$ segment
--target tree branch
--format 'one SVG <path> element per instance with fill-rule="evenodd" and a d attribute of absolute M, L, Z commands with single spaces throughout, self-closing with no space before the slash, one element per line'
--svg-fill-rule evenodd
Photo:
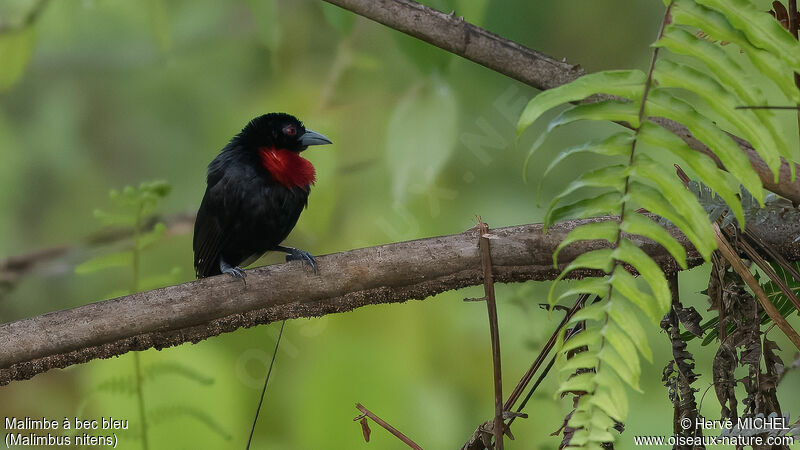
<path fill-rule="evenodd" d="M 299 317 L 313 317 L 352 310 L 365 305 L 400 302 L 412 299 L 423 299 L 442 292 L 483 283 L 480 252 L 477 244 L 477 231 L 473 228 L 463 233 L 371 247 L 318 257 L 319 275 L 314 275 L 299 262 L 267 266 L 248 271 L 247 285 L 223 275 L 86 305 L 0 325 L 0 342 L 4 343 L 0 357 L 0 385 L 32 376 L 50 369 L 150 348 L 162 348 L 200 340 L 239 328 Z M 546 235 L 539 224 L 494 229 L 491 253 L 495 282 L 508 282 L 554 279 L 563 267 L 580 254 L 607 245 L 604 241 L 579 242 L 560 252 L 558 269 L 552 266 L 552 252 L 568 232 L 587 219 L 554 225 Z M 800 243 L 792 241 L 800 232 L 800 223 L 784 224 L 776 213 L 758 227 L 768 243 L 790 260 L 800 259 Z M 679 270 L 671 256 L 657 244 L 637 236 L 630 236 L 634 243 L 646 252 L 668 273 Z M 689 251 L 689 264 L 693 266 L 703 262 L 682 234 L 670 229 Z M 593 273 L 577 270 L 570 275 L 579 278 Z"/>
<path fill-rule="evenodd" d="M 0 259 L 0 299 L 1 301 L 5 292 L 13 290 L 22 278 L 28 275 L 39 267 L 50 263 L 66 256 L 70 256 L 75 252 L 90 247 L 113 244 L 131 238 L 134 232 L 131 227 L 106 229 L 99 232 L 93 233 L 74 244 L 42 248 L 29 253 Z M 166 235 L 171 236 L 185 235 L 191 232 L 195 219 L 195 214 L 183 212 L 165 216 L 156 216 L 146 221 L 143 225 L 143 231 L 150 231 L 159 222 L 164 223 L 167 228 Z M 69 271 L 73 267 L 69 265 Z"/>
<path fill-rule="evenodd" d="M 152 347 L 161 348 L 200 340 L 237 329 L 289 318 L 310 317 L 346 311 L 366 305 L 421 299 L 449 290 L 483 283 L 476 231 L 349 251 L 318 258 L 321 274 L 313 276 L 298 262 L 250 270 L 247 286 L 224 275 L 78 307 L 0 325 L 0 342 L 5 343 L 0 358 L 0 385 L 30 377 L 47 370 Z M 582 75 L 580 67 L 565 64 L 481 29 L 451 15 L 443 14 L 409 0 L 326 0 L 460 55 L 540 89 L 556 87 Z M 495 229 L 491 252 L 495 281 L 552 280 L 575 256 L 604 245 L 598 242 L 580 242 L 560 252 L 561 267 L 553 269 L 550 255 L 569 230 L 587 221 L 571 221 L 553 227 L 543 236 L 540 224 Z M 800 259 L 800 245 L 793 240 L 800 232 L 800 223 L 785 223 L 775 213 L 758 227 L 769 243 L 791 261 Z M 800 181 L 790 184 L 785 170 L 781 182 L 775 185 L 765 165 L 746 142 L 738 140 L 768 188 L 800 204 Z M 679 270 L 674 261 L 660 246 L 638 237 L 630 237 L 668 273 Z M 667 122 L 666 126 L 699 151 L 710 152 L 680 125 Z M 682 235 L 675 235 L 688 249 L 691 267 L 702 261 Z M 587 276 L 587 271 L 575 271 L 570 276 Z"/>
<path fill-rule="evenodd" d="M 410 0 L 323 0 L 335 5 L 436 46 L 541 90 L 554 88 L 572 81 L 586 73 L 579 65 L 570 65 L 511 41 L 469 23 L 454 14 L 445 14 Z M 792 183 L 788 164 L 784 159 L 780 172 L 779 182 L 775 182 L 772 174 L 768 167 L 749 143 L 735 136 L 731 136 L 746 154 L 763 183 L 765 188 L 790 200 L 795 204 L 800 204 L 800 177 Z M 681 138 L 693 149 L 709 155 L 722 167 L 718 159 L 708 147 L 692 135 L 686 127 L 669 119 L 658 118 L 658 123 Z"/>
<path fill-rule="evenodd" d="M 330 3 L 436 46 L 539 89 L 545 90 L 565 84 L 579 77 L 585 73 L 580 66 L 558 61 L 550 57 L 512 41 L 505 39 L 477 26 L 471 24 L 455 14 L 446 14 L 410 0 L 324 0 Z"/>

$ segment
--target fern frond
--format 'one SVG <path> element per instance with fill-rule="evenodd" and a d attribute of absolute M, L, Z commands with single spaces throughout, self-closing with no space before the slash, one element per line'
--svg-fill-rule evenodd
<path fill-rule="evenodd" d="M 163 405 L 154 408 L 148 411 L 149 424 L 153 426 L 162 425 L 171 421 L 182 418 L 188 418 L 200 423 L 208 430 L 228 441 L 232 440 L 232 436 L 225 428 L 225 427 L 216 420 L 209 414 L 199 408 L 187 405 Z"/>
<path fill-rule="evenodd" d="M 770 198 L 765 195 L 760 177 L 731 134 L 747 139 L 777 179 L 783 158 L 792 161 L 793 153 L 770 110 L 739 110 L 736 106 L 766 104 L 767 100 L 759 85 L 764 76 L 777 85 L 790 103 L 800 103 L 800 93 L 791 79 L 793 72 L 800 72 L 800 44 L 769 15 L 759 11 L 747 0 L 664 0 L 667 9 L 648 76 L 638 71 L 608 71 L 585 76 L 571 83 L 533 97 L 521 115 L 518 125 L 519 134 L 554 107 L 600 95 L 600 102 L 570 106 L 552 119 L 529 153 L 525 167 L 552 130 L 584 120 L 622 122 L 633 130 L 571 148 L 556 157 L 545 169 L 545 175 L 567 158 L 587 152 L 610 157 L 608 163 L 578 177 L 552 199 L 543 222 L 545 229 L 556 222 L 570 218 L 594 218 L 607 215 L 619 216 L 585 224 L 571 231 L 553 253 L 554 265 L 563 249 L 582 239 L 608 241 L 609 246 L 578 255 L 565 267 L 550 287 L 549 304 L 577 293 L 591 293 L 603 299 L 573 316 L 572 323 L 586 322 L 586 329 L 564 341 L 559 351 L 566 377 L 558 393 L 572 393 L 579 399 L 567 425 L 573 429 L 566 445 L 594 447 L 614 439 L 609 429 L 628 415 L 625 384 L 637 390 L 641 367 L 639 355 L 651 362 L 652 354 L 635 311 L 640 309 L 656 325 L 669 309 L 673 297 L 663 271 L 629 236 L 641 236 L 661 244 L 683 268 L 686 264 L 686 249 L 655 221 L 635 211 L 638 206 L 676 225 L 706 261 L 717 246 L 710 222 L 724 215 L 724 223 L 735 223 L 742 229 L 747 221 L 756 220 Z M 721 170 L 709 156 L 694 151 L 680 138 L 663 129 L 655 118 L 665 118 L 682 124 L 715 155 L 726 170 Z M 708 184 L 686 187 L 677 179 L 671 166 L 663 166 L 647 155 L 646 151 L 666 152 Z M 696 29 L 738 45 L 758 72 L 748 73 L 733 53 L 696 36 Z M 558 284 L 574 271 L 601 271 L 606 277 L 584 279 L 572 284 L 563 294 L 557 295 Z M 684 64 L 657 58 L 661 49 L 684 56 Z M 681 91 L 693 93 L 690 101 L 676 96 Z M 573 198 L 587 189 L 586 198 Z M 710 110 L 708 117 L 698 112 Z M 628 157 L 623 164 L 618 157 Z"/>
<path fill-rule="evenodd" d="M 200 371 L 182 363 L 170 360 L 171 361 L 161 361 L 150 364 L 143 371 L 143 377 L 145 380 L 152 381 L 167 375 L 174 375 L 190 381 L 196 382 L 203 385 L 210 385 L 214 383 L 214 378 Z"/>
<path fill-rule="evenodd" d="M 101 392 L 114 395 L 124 395 L 131 396 L 136 394 L 136 382 L 133 375 L 124 375 L 120 376 L 114 376 L 100 382 L 94 389 L 97 392 Z"/>

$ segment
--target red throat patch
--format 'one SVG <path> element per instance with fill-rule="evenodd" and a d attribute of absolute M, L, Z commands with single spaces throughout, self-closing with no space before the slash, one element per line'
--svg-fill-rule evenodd
<path fill-rule="evenodd" d="M 278 183 L 288 188 L 294 187 L 305 188 L 315 182 L 315 170 L 312 164 L 306 159 L 300 156 L 298 153 L 283 149 L 278 149 L 266 147 L 260 147 L 259 153 L 263 166 L 267 169 Z"/>

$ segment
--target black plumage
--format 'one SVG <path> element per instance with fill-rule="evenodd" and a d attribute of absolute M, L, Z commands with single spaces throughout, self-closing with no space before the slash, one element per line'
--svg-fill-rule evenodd
<path fill-rule="evenodd" d="M 299 120 L 289 114 L 273 113 L 255 118 L 225 146 L 208 167 L 206 191 L 197 214 L 193 243 L 196 274 L 198 278 L 227 273 L 237 277 L 245 276 L 239 266 L 247 266 L 268 251 L 282 251 L 287 253 L 287 260 L 298 259 L 304 260 L 316 270 L 314 258 L 304 251 L 280 245 L 295 226 L 302 211 L 306 207 L 314 175 L 313 166 L 298 154 L 311 145 L 329 144 L 330 140 L 318 133 L 306 129 Z"/>

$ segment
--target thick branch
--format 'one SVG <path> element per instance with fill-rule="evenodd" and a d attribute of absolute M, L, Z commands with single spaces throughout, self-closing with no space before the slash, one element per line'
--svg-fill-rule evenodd
<path fill-rule="evenodd" d="M 567 83 L 579 77 L 585 73 L 580 66 L 564 63 L 476 26 L 453 14 L 445 14 L 410 0 L 324 0 L 328 2 L 407 34 L 539 89 L 545 90 Z"/>
<path fill-rule="evenodd" d="M 448 15 L 417 3 L 411 0 L 324 0 L 389 27 L 405 33 L 541 90 L 558 87 L 579 77 L 585 73 L 580 66 L 567 64 L 475 26 L 452 14 Z M 800 177 L 791 183 L 788 163 L 784 160 L 780 172 L 779 182 L 775 183 L 773 175 L 766 164 L 749 143 L 736 137 L 732 137 L 747 155 L 766 188 L 790 200 L 795 204 L 800 204 Z M 704 144 L 693 136 L 684 125 L 666 119 L 659 119 L 660 124 L 683 139 L 692 149 L 707 154 L 720 164 L 713 152 Z"/>
<path fill-rule="evenodd" d="M 475 229 L 459 234 L 384 245 L 318 257 L 320 273 L 314 276 L 299 262 L 262 267 L 248 271 L 247 284 L 226 276 L 219 276 L 109 300 L 0 325 L 0 385 L 51 369 L 153 347 L 162 348 L 200 340 L 239 328 L 291 318 L 312 317 L 351 310 L 366 305 L 421 299 L 446 291 L 484 283 Z M 494 229 L 491 253 L 495 281 L 553 280 L 564 266 L 578 255 L 603 246 L 602 242 L 581 242 L 564 249 L 559 256 L 560 268 L 553 268 L 551 255 L 566 233 L 586 220 L 566 222 L 553 227 L 544 235 L 539 224 Z M 792 240 L 800 233 L 800 223 L 785 225 L 775 214 L 759 227 L 769 244 L 782 251 L 787 259 L 798 260 L 800 245 Z M 667 273 L 678 270 L 674 261 L 658 244 L 633 236 L 632 240 L 652 257 Z M 700 264 L 701 260 L 682 235 L 675 235 L 689 250 L 690 265 Z M 574 276 L 586 276 L 587 272 L 575 272 Z"/>

